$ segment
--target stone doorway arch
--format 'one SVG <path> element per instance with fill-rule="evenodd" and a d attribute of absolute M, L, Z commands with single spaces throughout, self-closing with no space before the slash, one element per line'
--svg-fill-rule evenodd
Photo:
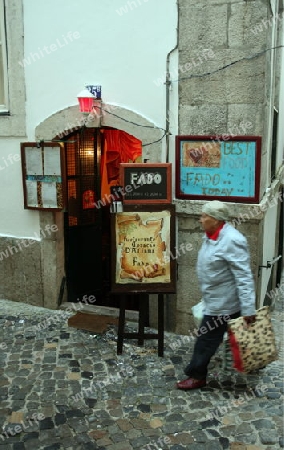
<path fill-rule="evenodd" d="M 35 140 L 51 141 L 59 139 L 64 141 L 64 137 L 83 126 L 94 128 L 109 127 L 124 131 L 136 137 L 142 141 L 143 149 L 142 159 L 151 162 L 160 162 L 161 160 L 164 131 L 142 116 L 132 111 L 125 108 L 103 103 L 100 111 L 97 115 L 85 117 L 79 111 L 77 105 L 59 111 L 48 117 L 35 128 Z M 57 232 L 45 238 L 41 241 L 41 268 L 43 284 L 43 305 L 49 308 L 56 309 L 62 301 L 66 301 L 66 293 L 62 295 L 65 276 L 64 235 L 64 212 L 50 212 L 39 211 L 40 228 L 43 228 L 47 224 L 54 224 L 59 228 Z"/>

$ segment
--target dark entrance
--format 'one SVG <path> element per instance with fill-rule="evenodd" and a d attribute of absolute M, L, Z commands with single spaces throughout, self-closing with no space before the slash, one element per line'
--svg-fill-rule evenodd
<path fill-rule="evenodd" d="M 104 139 L 103 130 L 96 128 L 83 128 L 67 136 L 65 144 L 67 192 L 68 203 L 65 215 L 65 266 L 68 302 L 83 302 L 97 305 L 119 307 L 119 295 L 110 295 L 110 208 L 107 201 L 98 202 L 101 198 L 101 162 L 104 151 Z M 128 299 L 127 309 L 139 309 L 136 300 Z"/>
<path fill-rule="evenodd" d="M 102 239 L 103 217 L 102 209 L 92 207 L 93 203 L 99 196 L 99 172 L 100 150 L 100 134 L 97 129 L 86 128 L 70 135 L 65 143 L 68 208 L 65 214 L 65 261 L 68 301 L 76 302 L 88 299 L 92 301 L 96 298 L 96 302 L 101 301 L 103 294 Z"/>

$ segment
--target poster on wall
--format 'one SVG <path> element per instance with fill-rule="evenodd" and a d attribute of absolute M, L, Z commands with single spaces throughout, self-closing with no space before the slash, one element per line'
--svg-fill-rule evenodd
<path fill-rule="evenodd" d="M 112 254 L 112 284 L 111 288 L 112 292 L 119 292 L 132 293 L 139 292 L 152 293 L 175 292 L 176 286 L 176 257 L 175 253 L 176 249 L 174 245 L 175 241 L 175 209 L 174 205 L 125 205 L 123 212 L 117 213 L 111 215 L 111 226 L 112 236 L 111 240 Z"/>
<path fill-rule="evenodd" d="M 24 199 L 24 209 L 48 210 L 59 211 L 63 209 L 65 204 L 64 179 L 64 163 L 63 146 L 59 143 L 38 143 L 30 142 L 21 144 L 21 155 Z"/>
<path fill-rule="evenodd" d="M 216 199 L 230 202 L 257 203 L 259 199 L 260 165 L 261 149 L 261 137 L 257 136 L 239 136 L 231 137 L 228 135 L 222 135 L 225 137 L 203 136 L 176 136 L 176 197 L 182 199 Z"/>

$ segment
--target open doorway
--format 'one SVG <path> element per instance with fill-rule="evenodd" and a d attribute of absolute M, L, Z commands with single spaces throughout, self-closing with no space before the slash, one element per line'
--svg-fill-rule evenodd
<path fill-rule="evenodd" d="M 65 249 L 65 266 L 68 302 L 85 302 L 97 305 L 118 307 L 119 303 L 118 296 L 111 295 L 110 290 L 110 198 L 111 186 L 119 185 L 119 162 L 132 162 L 141 160 L 142 144 L 139 140 L 123 131 L 107 128 L 88 128 L 84 127 L 68 135 L 65 142 L 67 206 L 65 214 L 64 227 Z M 130 302 L 127 309 L 136 309 L 135 302 Z"/>

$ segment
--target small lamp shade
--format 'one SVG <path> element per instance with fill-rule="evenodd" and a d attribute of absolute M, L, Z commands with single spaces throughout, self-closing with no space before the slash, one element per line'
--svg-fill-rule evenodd
<path fill-rule="evenodd" d="M 85 89 L 79 93 L 77 97 L 79 102 L 80 110 L 80 112 L 85 113 L 89 113 L 92 111 L 93 103 L 94 105 L 94 100 L 96 97 L 90 92 L 86 89 Z"/>

